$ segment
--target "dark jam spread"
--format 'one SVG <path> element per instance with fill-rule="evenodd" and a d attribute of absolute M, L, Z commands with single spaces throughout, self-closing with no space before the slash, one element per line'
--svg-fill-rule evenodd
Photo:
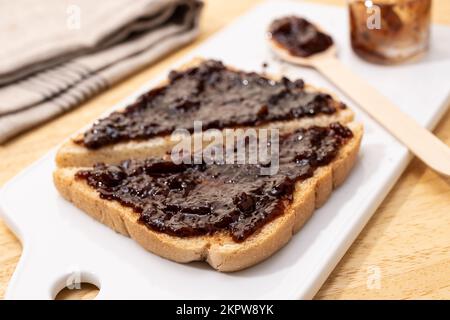
<path fill-rule="evenodd" d="M 307 57 L 326 50 L 334 43 L 331 37 L 324 33 L 319 31 L 315 26 L 308 21 L 306 19 L 294 16 L 288 16 L 273 21 L 269 28 L 269 33 L 272 39 L 282 47 L 289 51 L 290 54 L 301 57 Z"/>
<path fill-rule="evenodd" d="M 103 199 L 116 200 L 140 214 L 139 221 L 150 229 L 181 237 L 210 234 L 220 231 L 228 232 L 236 242 L 243 241 L 266 223 L 282 213 L 292 200 L 294 186 L 297 181 L 311 177 L 317 167 L 329 164 L 336 155 L 340 147 L 353 135 L 350 130 L 338 123 L 334 123 L 327 127 L 311 127 L 280 136 L 279 143 L 279 169 L 275 175 L 261 175 L 259 165 L 243 164 L 178 164 L 163 160 L 129 160 L 117 165 L 97 164 L 93 169 L 77 172 L 77 178 L 86 180 L 89 186 L 97 190 Z"/>
<path fill-rule="evenodd" d="M 333 100 L 329 95 L 317 92 L 308 92 L 304 90 L 304 84 L 302 80 L 292 81 L 284 77 L 279 81 L 274 81 L 257 74 L 229 70 L 220 61 L 208 60 L 197 66 L 181 72 L 172 71 L 169 75 L 169 82 L 166 86 L 152 90 L 142 96 L 134 103 L 121 112 L 115 112 L 106 118 L 99 120 L 85 134 L 81 142 L 88 148 L 95 149 L 110 144 L 121 141 L 144 139 L 172 133 L 176 128 L 184 128 L 192 132 L 194 121 L 202 121 L 202 129 L 233 127 L 262 124 L 267 122 L 314 116 L 318 114 L 331 114 L 344 105 Z"/>

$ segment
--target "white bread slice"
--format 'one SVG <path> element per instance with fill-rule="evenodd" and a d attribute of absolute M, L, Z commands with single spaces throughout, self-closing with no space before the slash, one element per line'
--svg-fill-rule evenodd
<path fill-rule="evenodd" d="M 56 162 L 58 167 L 89 167 L 96 163 L 102 162 L 111 164 L 118 163 L 127 159 L 142 159 L 154 157 L 169 152 L 178 141 L 171 141 L 170 136 L 158 137 L 152 138 L 145 141 L 136 141 L 122 142 L 105 146 L 95 150 L 89 149 L 73 141 L 81 139 L 83 134 L 77 134 L 74 138 L 69 140 L 61 146 L 57 153 Z M 354 114 L 349 108 L 344 109 L 340 109 L 332 115 L 321 115 L 309 118 L 309 117 L 280 122 L 273 122 L 259 127 L 282 128 L 287 129 L 305 127 L 312 125 L 327 125 L 333 122 L 347 123 L 353 120 Z M 185 70 L 199 65 L 205 59 L 197 58 L 178 69 Z M 319 91 L 310 85 L 305 86 L 306 91 Z M 159 85 L 163 86 L 168 82 L 165 81 Z M 231 67 L 226 67 L 232 70 L 237 70 Z M 337 97 L 332 97 L 337 101 Z"/>
<path fill-rule="evenodd" d="M 205 260 L 215 269 L 225 272 L 237 271 L 251 266 L 267 258 L 286 244 L 290 239 L 304 224 L 312 214 L 315 209 L 323 205 L 330 195 L 333 189 L 343 183 L 356 160 L 363 133 L 362 125 L 353 122 L 346 125 L 352 130 L 354 136 L 340 149 L 337 156 L 329 165 L 317 168 L 313 176 L 296 184 L 293 200 L 284 213 L 273 220 L 242 242 L 238 243 L 233 241 L 230 236 L 224 233 L 207 236 L 201 236 L 182 238 L 150 230 L 144 225 L 138 222 L 139 214 L 115 201 L 101 200 L 96 190 L 88 186 L 84 180 L 74 178 L 75 173 L 84 168 L 58 168 L 54 173 L 54 183 L 63 197 L 94 218 L 118 232 L 134 239 L 144 248 L 162 257 L 178 262 L 186 263 L 192 261 Z"/>

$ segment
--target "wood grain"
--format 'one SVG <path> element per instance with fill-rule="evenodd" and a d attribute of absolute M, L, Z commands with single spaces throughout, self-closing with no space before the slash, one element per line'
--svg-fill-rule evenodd
<path fill-rule="evenodd" d="M 337 266 L 316 296 L 319 299 L 377 299 L 381 298 L 398 299 L 450 299 L 450 214 L 450 179 L 443 178 L 427 168 L 418 160 L 414 159 L 365 228 Z M 0 146 L 0 186 L 79 128 L 93 120 L 115 103 L 130 94 L 147 81 L 171 65 L 178 59 L 221 28 L 230 23 L 233 19 L 261 1 L 255 0 L 224 1 L 220 0 L 208 0 L 206 4 L 201 23 L 201 36 L 192 44 L 147 68 L 85 103 L 75 110 L 66 114 L 20 136 L 6 144 Z M 4 296 L 5 289 L 19 259 L 21 251 L 20 243 L 0 220 L 0 298 Z M 434 0 L 433 15 L 433 22 L 450 24 L 450 0 Z M 435 130 L 435 134 L 446 143 L 450 145 L 450 112 L 448 112 Z M 66 291 L 60 298 L 75 298 L 88 299 L 96 296 L 96 290 L 91 287 L 68 294 Z M 310 2 L 344 5 L 346 0 L 318 0 Z"/>

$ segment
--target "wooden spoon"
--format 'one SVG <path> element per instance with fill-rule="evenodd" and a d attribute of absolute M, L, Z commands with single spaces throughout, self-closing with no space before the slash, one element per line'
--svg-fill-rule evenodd
<path fill-rule="evenodd" d="M 408 148 L 414 154 L 430 167 L 439 173 L 446 176 L 450 176 L 450 148 L 430 132 L 418 124 L 414 119 L 400 111 L 390 100 L 381 94 L 364 80 L 355 74 L 338 60 L 336 56 L 336 47 L 333 45 L 323 52 L 318 53 L 305 58 L 291 55 L 287 50 L 270 37 L 269 39 L 270 46 L 277 55 L 284 60 L 291 63 L 316 69 L 326 77 L 345 93 L 349 97 Z"/>

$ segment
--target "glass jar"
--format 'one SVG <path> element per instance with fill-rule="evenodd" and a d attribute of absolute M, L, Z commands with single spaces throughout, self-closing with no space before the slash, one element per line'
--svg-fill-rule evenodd
<path fill-rule="evenodd" d="M 430 22 L 431 4 L 432 0 L 348 0 L 349 12 L 351 44 L 355 53 L 362 58 L 372 62 L 384 64 L 390 64 L 397 63 L 420 57 L 427 51 L 429 45 L 430 31 Z"/>

